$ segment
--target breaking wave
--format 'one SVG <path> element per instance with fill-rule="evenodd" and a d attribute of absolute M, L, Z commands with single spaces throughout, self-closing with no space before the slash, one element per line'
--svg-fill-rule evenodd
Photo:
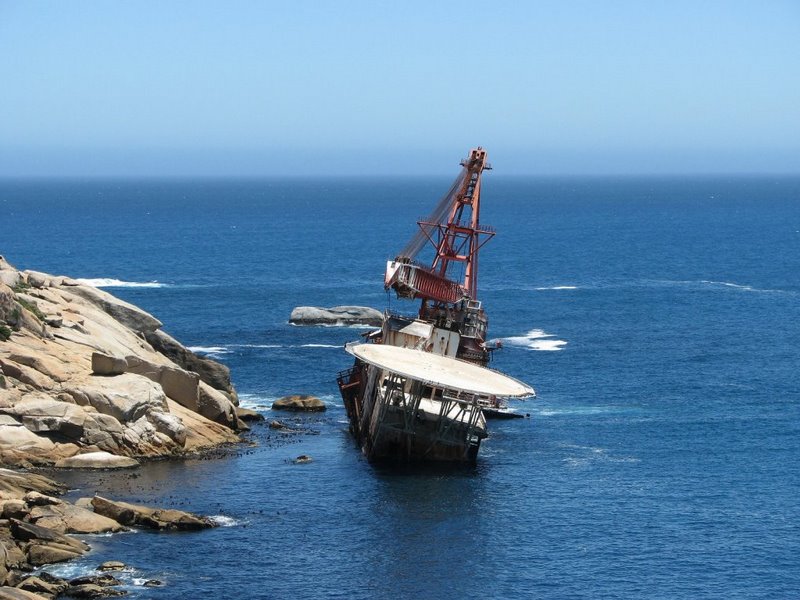
<path fill-rule="evenodd" d="M 273 402 L 279 398 L 278 396 L 270 396 L 248 393 L 238 393 L 239 404 L 241 407 L 256 411 L 263 410 L 270 410 Z"/>
<path fill-rule="evenodd" d="M 292 348 L 342 348 L 342 344 L 309 343 L 304 344 L 290 344 L 286 345 L 278 344 L 232 344 L 225 346 L 205 346 L 201 345 L 195 346 L 188 346 L 187 349 L 193 352 L 207 356 L 220 356 L 225 354 L 229 354 L 240 348 L 255 349 L 269 349 Z"/>
<path fill-rule="evenodd" d="M 561 286 L 538 287 L 534 289 L 538 291 L 555 290 L 574 290 L 578 289 L 578 286 L 566 285 L 559 285 Z"/>
<path fill-rule="evenodd" d="M 290 326 L 295 327 L 300 327 L 309 328 L 313 327 L 330 328 L 339 328 L 362 329 L 379 329 L 375 325 L 359 324 L 350 324 L 339 321 L 332 323 L 323 323 L 310 325 L 289 323 Z"/>
<path fill-rule="evenodd" d="M 110 278 L 78 278 L 76 281 L 83 284 L 98 288 L 111 287 L 150 288 L 159 288 L 168 287 L 168 284 L 160 283 L 156 281 L 146 282 L 133 282 Z"/>
<path fill-rule="evenodd" d="M 309 348 L 339 348 L 343 347 L 341 345 L 321 344 L 314 343 L 310 343 L 308 344 L 304 344 L 300 345 L 300 347 Z"/>
<path fill-rule="evenodd" d="M 213 515 L 208 518 L 219 527 L 231 527 L 239 525 L 242 522 L 229 516 L 223 515 Z"/>
<path fill-rule="evenodd" d="M 525 348 L 530 350 L 545 351 L 557 351 L 562 350 L 567 343 L 567 341 L 555 339 L 549 339 L 556 337 L 552 334 L 549 334 L 540 329 L 532 329 L 524 335 L 500 338 L 503 343 L 508 345 Z"/>
<path fill-rule="evenodd" d="M 794 295 L 798 292 L 782 289 L 758 288 L 750 285 L 727 281 L 707 280 L 642 280 L 641 285 L 662 287 L 665 286 L 678 286 L 687 287 L 704 290 L 726 290 L 745 292 L 768 294 L 787 294 Z"/>
<path fill-rule="evenodd" d="M 191 351 L 191 352 L 210 355 L 211 354 L 223 354 L 231 352 L 228 348 L 221 346 L 190 346 L 186 348 Z"/>

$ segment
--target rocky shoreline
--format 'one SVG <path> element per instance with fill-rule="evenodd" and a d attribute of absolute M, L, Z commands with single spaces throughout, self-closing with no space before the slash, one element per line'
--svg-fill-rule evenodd
<path fill-rule="evenodd" d="M 125 595 L 127 591 L 116 588 L 123 583 L 108 572 L 127 568 L 123 563 L 107 562 L 97 567 L 95 573 L 67 580 L 40 570 L 33 574 L 33 570 L 45 565 L 73 560 L 87 553 L 91 547 L 73 535 L 115 533 L 135 528 L 163 531 L 193 531 L 217 526 L 213 520 L 175 509 L 159 509 L 110 500 L 96 495 L 92 498 L 83 498 L 72 504 L 57 497 L 67 491 L 63 485 L 37 474 L 14 471 L 0 468 L 0 600 L 50 600 L 63 595 L 76 598 L 99 598 Z M 158 580 L 147 580 L 143 585 L 162 585 Z"/>
<path fill-rule="evenodd" d="M 71 560 L 89 552 L 89 545 L 69 534 L 117 532 L 133 526 L 159 530 L 192 530 L 216 526 L 210 519 L 171 509 L 157 509 L 117 502 L 97 496 L 70 503 L 58 498 L 67 488 L 30 470 L 39 467 L 104 469 L 135 467 L 143 460 L 191 455 L 240 442 L 240 433 L 248 429 L 245 421 L 261 416 L 241 408 L 226 366 L 192 352 L 162 330 L 162 323 L 148 313 L 101 290 L 67 277 L 16 269 L 0 256 L 0 600 L 53 598 L 63 595 L 85 598 L 125 595 L 116 578 L 104 572 L 68 581 L 40 572 L 34 577 L 31 571 L 44 565 Z"/>
<path fill-rule="evenodd" d="M 142 310 L 103 291 L 67 277 L 17 270 L 0 256 L 0 464 L 21 467 L 74 464 L 68 460 L 83 454 L 100 453 L 130 459 L 176 456 L 239 441 L 238 432 L 247 428 L 237 412 L 238 399 L 226 366 L 193 353 L 160 329 L 161 322 Z M 114 461 L 108 460 L 104 466 L 112 466 Z"/>

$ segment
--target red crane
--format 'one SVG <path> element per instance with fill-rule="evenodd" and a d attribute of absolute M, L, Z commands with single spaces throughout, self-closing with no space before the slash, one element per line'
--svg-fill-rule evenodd
<path fill-rule="evenodd" d="M 457 324 L 462 337 L 463 357 L 485 364 L 489 357 L 484 345 L 488 321 L 477 299 L 478 257 L 479 250 L 495 233 L 493 229 L 480 224 L 480 204 L 481 178 L 483 171 L 492 168 L 487 162 L 487 152 L 479 147 L 471 150 L 469 156 L 461 162 L 462 171 L 431 214 L 425 219 L 418 222 L 420 230 L 393 261 L 388 261 L 385 276 L 385 289 L 393 288 L 400 298 L 421 299 L 420 318 L 432 321 L 442 320 Z M 428 242 L 434 247 L 434 258 L 428 266 L 414 260 Z M 455 273 L 458 264 L 463 265 L 463 273 Z"/>

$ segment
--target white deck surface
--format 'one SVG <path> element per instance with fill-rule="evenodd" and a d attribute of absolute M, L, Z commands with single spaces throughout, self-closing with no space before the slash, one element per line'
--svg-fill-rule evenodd
<path fill-rule="evenodd" d="M 520 397 L 533 395 L 534 391 L 531 387 L 515 379 L 493 370 L 460 360 L 421 351 L 380 344 L 353 344 L 346 346 L 346 351 L 366 363 L 418 380 L 435 387 L 459 390 L 481 395 L 493 395 L 501 397 Z"/>

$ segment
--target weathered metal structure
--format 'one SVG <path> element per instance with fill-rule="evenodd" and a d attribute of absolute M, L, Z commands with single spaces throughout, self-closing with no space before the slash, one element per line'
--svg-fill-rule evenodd
<path fill-rule="evenodd" d="M 419 231 L 394 260 L 387 263 L 384 285 L 394 290 L 399 298 L 421 300 L 419 315 L 420 319 L 441 325 L 445 330 L 458 332 L 459 338 L 457 357 L 484 365 L 488 363 L 490 350 L 485 345 L 488 323 L 488 319 L 477 296 L 479 250 L 495 233 L 492 228 L 480 224 L 481 177 L 484 170 L 491 169 L 484 149 L 478 147 L 470 152 L 469 157 L 461 162 L 463 169 L 451 187 L 428 218 L 418 222 Z M 415 262 L 416 257 L 428 243 L 434 247 L 434 255 L 430 266 Z M 463 281 L 456 281 L 455 272 L 457 266 L 463 266 Z"/>
<path fill-rule="evenodd" d="M 418 316 L 412 317 L 386 312 L 381 329 L 368 335 L 368 343 L 347 345 L 347 351 L 355 357 L 354 367 L 339 374 L 338 382 L 350 423 L 350 428 L 369 459 L 424 460 L 474 462 L 481 442 L 487 435 L 484 407 L 497 406 L 500 398 L 533 396 L 535 392 L 529 386 L 486 367 L 493 349 L 486 344 L 488 319 L 477 296 L 479 250 L 495 234 L 492 229 L 480 224 L 481 175 L 490 168 L 485 150 L 478 147 L 461 163 L 462 171 L 428 218 L 418 222 L 419 231 L 395 259 L 387 262 L 384 284 L 401 298 L 421 301 Z M 428 243 L 434 250 L 430 264 L 419 263 L 416 258 Z"/>

